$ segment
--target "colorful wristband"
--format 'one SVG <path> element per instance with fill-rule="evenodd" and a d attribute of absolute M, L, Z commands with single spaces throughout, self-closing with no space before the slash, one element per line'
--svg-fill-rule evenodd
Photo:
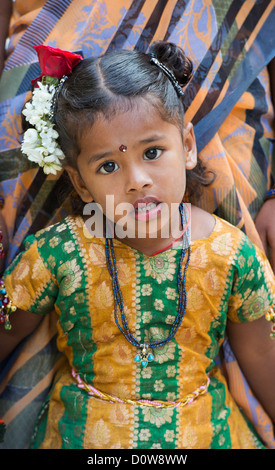
<path fill-rule="evenodd" d="M 265 195 L 264 200 L 266 200 L 271 199 L 275 197 L 275 188 L 271 188 L 273 189 L 268 190 Z"/>
<path fill-rule="evenodd" d="M 4 247 L 2 241 L 3 238 L 2 231 L 0 231 L 0 258 L 3 258 L 5 256 Z"/>
<path fill-rule="evenodd" d="M 17 307 L 13 305 L 12 301 L 9 298 L 6 291 L 4 281 L 3 279 L 0 279 L 0 325 L 2 324 L 6 330 L 11 330 L 12 326 L 10 322 L 10 314 L 16 311 Z"/>
<path fill-rule="evenodd" d="M 272 305 L 269 310 L 265 315 L 266 320 L 271 322 L 272 323 L 270 335 L 270 338 L 273 339 L 275 338 L 275 305 Z"/>

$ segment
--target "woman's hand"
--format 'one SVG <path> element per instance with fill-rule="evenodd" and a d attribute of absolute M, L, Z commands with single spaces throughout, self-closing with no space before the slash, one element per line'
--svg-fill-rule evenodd
<path fill-rule="evenodd" d="M 273 198 L 268 200 L 264 203 L 255 220 L 255 224 L 263 244 L 264 249 L 273 270 L 275 273 L 275 198 Z"/>

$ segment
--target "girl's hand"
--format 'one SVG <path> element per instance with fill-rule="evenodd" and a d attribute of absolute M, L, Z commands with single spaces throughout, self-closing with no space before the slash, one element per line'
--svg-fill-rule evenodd
<path fill-rule="evenodd" d="M 275 198 L 273 198 L 268 200 L 264 203 L 255 220 L 255 224 L 263 244 L 265 251 L 266 255 L 270 262 L 272 268 L 275 273 Z"/>

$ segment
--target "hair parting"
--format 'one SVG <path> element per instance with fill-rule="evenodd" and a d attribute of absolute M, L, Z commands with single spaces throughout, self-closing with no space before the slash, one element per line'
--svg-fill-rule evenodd
<path fill-rule="evenodd" d="M 58 133 L 58 143 L 65 157 L 62 163 L 77 169 L 77 159 L 80 152 L 80 143 L 84 132 L 93 126 L 96 119 L 101 116 L 110 119 L 118 112 L 125 112 L 135 107 L 137 100 L 144 99 L 158 111 L 162 119 L 177 125 L 182 132 L 185 114 L 183 89 L 189 84 L 193 74 L 193 65 L 182 49 L 174 44 L 163 41 L 159 41 L 152 44 L 147 53 L 121 49 L 108 52 L 98 57 L 91 57 L 81 61 L 75 66 L 72 72 L 61 85 L 55 98 L 54 118 L 55 128 Z M 195 168 L 187 172 L 187 189 L 190 199 L 198 197 L 202 186 L 212 183 L 204 167 L 200 162 Z"/>

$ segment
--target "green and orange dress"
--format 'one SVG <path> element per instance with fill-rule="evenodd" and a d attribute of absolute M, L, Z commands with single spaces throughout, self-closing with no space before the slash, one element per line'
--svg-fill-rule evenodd
<path fill-rule="evenodd" d="M 207 239 L 196 240 L 191 243 L 191 255 L 186 277 L 187 307 L 184 319 L 174 338 L 164 346 L 154 350 L 155 360 L 144 367 L 134 361 L 137 351 L 125 338 L 114 320 L 114 301 L 111 278 L 106 265 L 105 240 L 90 236 L 82 218 L 69 216 L 63 221 L 27 238 L 24 250 L 5 273 L 5 285 L 9 296 L 17 307 L 43 316 L 55 310 L 57 317 L 57 342 L 59 350 L 64 354 L 64 360 L 57 373 L 54 384 L 44 404 L 35 427 L 32 443 L 33 448 L 144 449 L 199 449 L 261 448 L 265 447 L 229 392 L 226 380 L 215 360 L 225 337 L 227 319 L 236 322 L 252 321 L 264 315 L 274 302 L 275 292 L 274 276 L 265 257 L 242 232 L 217 217 L 214 230 Z M 124 301 L 125 311 L 130 330 L 143 342 L 167 338 L 177 310 L 177 275 L 181 249 L 177 246 L 150 258 L 117 240 L 113 241 L 120 285 Z"/>

